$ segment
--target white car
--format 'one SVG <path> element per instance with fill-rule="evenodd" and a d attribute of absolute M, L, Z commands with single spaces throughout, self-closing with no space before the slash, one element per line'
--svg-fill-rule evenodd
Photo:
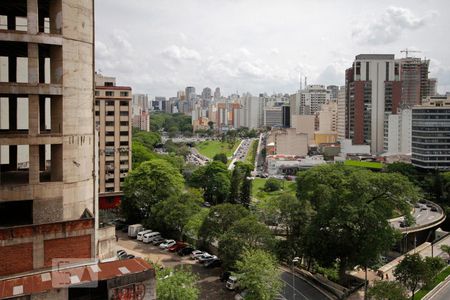
<path fill-rule="evenodd" d="M 172 239 L 171 240 L 167 240 L 163 243 L 162 243 L 158 246 L 162 249 L 166 249 L 176 244 L 176 241 Z"/>
<path fill-rule="evenodd" d="M 199 257 L 204 254 L 204 252 L 199 250 L 194 250 L 191 254 L 191 256 L 190 254 L 191 259 L 195 259 Z"/>

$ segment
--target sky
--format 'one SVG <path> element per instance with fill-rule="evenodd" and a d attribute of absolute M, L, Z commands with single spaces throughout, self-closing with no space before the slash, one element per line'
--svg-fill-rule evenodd
<path fill-rule="evenodd" d="M 107 76 L 116 76 L 118 85 L 132 86 L 134 93 L 145 93 L 152 97 L 159 96 L 172 97 L 187 86 L 194 86 L 198 95 L 206 87 L 214 88 L 221 87 L 222 95 L 249 92 L 255 95 L 262 93 L 293 93 L 299 89 L 299 76 L 306 77 L 308 84 L 343 85 L 345 69 L 350 67 L 356 55 L 363 53 L 390 53 L 399 58 L 405 56 L 400 51 L 405 48 L 418 51 L 409 55 L 430 59 L 430 77 L 438 77 L 438 92 L 443 93 L 450 90 L 450 19 L 447 13 L 450 9 L 450 1 L 446 0 L 379 0 L 375 1 L 363 0 L 139 0 L 96 0 L 95 12 L 96 40 L 96 70 Z"/>

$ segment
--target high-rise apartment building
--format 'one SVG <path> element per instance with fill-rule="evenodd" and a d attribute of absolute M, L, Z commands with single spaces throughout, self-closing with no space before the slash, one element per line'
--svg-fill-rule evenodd
<path fill-rule="evenodd" d="M 216 87 L 215 91 L 214 92 L 214 101 L 216 101 L 220 100 L 221 96 L 221 92 L 219 87 Z"/>
<path fill-rule="evenodd" d="M 264 103 L 259 97 L 253 96 L 250 94 L 244 94 L 240 99 L 242 107 L 242 111 L 240 115 L 241 120 L 240 121 L 241 126 L 247 127 L 252 129 L 261 127 L 263 123 L 263 115 Z"/>
<path fill-rule="evenodd" d="M 386 113 L 385 124 L 385 132 L 384 151 L 388 154 L 398 154 L 407 155 L 411 153 L 411 136 L 412 112 L 410 108 L 405 108 L 399 110 L 396 114 Z"/>
<path fill-rule="evenodd" d="M 0 170 L 0 299 L 85 299 L 89 298 L 110 299 L 124 292 L 134 293 L 140 291 L 154 300 L 154 273 L 150 265 L 141 259 L 107 262 L 98 262 L 104 240 L 100 238 L 98 223 L 96 150 L 97 144 L 94 125 L 94 1 L 56 0 L 52 1 L 19 0 L 0 2 L 0 57 L 7 62 L 7 70 L 1 70 L 0 94 L 1 118 L 0 143 L 1 147 Z M 18 152 L 26 153 L 26 163 L 18 164 Z M 18 106 L 26 106 L 25 113 L 18 114 Z"/>
<path fill-rule="evenodd" d="M 264 116 L 263 125 L 266 127 L 270 127 L 275 126 L 282 127 L 282 107 L 280 106 L 278 107 L 268 107 L 264 108 Z"/>
<path fill-rule="evenodd" d="M 346 115 L 346 91 L 345 86 L 341 86 L 338 92 L 337 103 L 337 128 L 338 140 L 341 140 L 345 139 L 345 135 Z"/>
<path fill-rule="evenodd" d="M 386 112 L 390 112 L 395 113 L 400 105 L 402 90 L 400 78 L 400 68 L 399 63 L 395 61 L 393 54 L 361 54 L 356 56 L 352 68 L 346 70 L 346 122 L 345 126 L 346 134 L 346 138 L 353 139 L 353 144 L 358 145 L 366 144 L 371 146 L 371 153 L 379 153 L 383 151 L 384 147 L 384 121 Z"/>
<path fill-rule="evenodd" d="M 336 102 L 338 97 L 339 87 L 340 86 L 334 85 L 330 85 L 325 88 L 330 91 L 330 101 L 332 102 Z"/>
<path fill-rule="evenodd" d="M 319 111 L 320 111 L 322 105 L 328 103 L 330 100 L 330 90 L 328 90 L 322 85 L 308 85 L 304 90 L 300 92 L 300 101 L 299 114 L 306 115 L 312 115 Z"/>
<path fill-rule="evenodd" d="M 321 109 L 318 113 L 319 126 L 318 127 L 320 132 L 336 132 L 337 130 L 337 103 L 335 102 L 329 102 L 331 103 L 321 105 Z"/>
<path fill-rule="evenodd" d="M 130 87 L 116 85 L 116 79 L 112 77 L 105 77 L 96 73 L 95 80 L 96 85 L 95 96 L 95 120 L 99 138 L 99 178 L 100 208 L 109 208 L 113 205 L 117 207 L 123 195 L 122 188 L 125 178 L 131 168 L 131 156 L 132 110 L 131 106 L 132 100 L 132 92 Z"/>
<path fill-rule="evenodd" d="M 421 105 L 413 106 L 412 111 L 412 164 L 418 167 L 426 169 L 450 170 L 450 96 L 432 96 L 425 99 Z"/>
<path fill-rule="evenodd" d="M 150 131 L 150 120 L 149 105 L 148 96 L 145 94 L 133 94 L 132 97 L 132 127 L 141 130 L 146 131 Z"/>

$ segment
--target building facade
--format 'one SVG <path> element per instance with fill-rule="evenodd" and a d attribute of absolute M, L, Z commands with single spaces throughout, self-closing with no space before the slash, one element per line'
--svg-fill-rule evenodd
<path fill-rule="evenodd" d="M 2 149 L 0 160 L 0 274 L 0 299 L 72 299 L 75 294 L 80 298 L 86 298 L 93 293 L 104 299 L 111 299 L 114 294 L 129 287 L 134 291 L 137 287 L 150 299 L 154 299 L 154 270 L 142 259 L 104 263 L 98 261 L 102 241 L 99 234 L 98 222 L 96 150 L 97 145 L 94 123 L 94 6 L 93 1 L 57 0 L 51 1 L 2 1 L 0 5 L 1 18 L 6 22 L 0 28 L 0 56 L 6 58 L 8 66 L 0 83 L 1 120 L 0 143 Z M 18 165 L 19 152 L 26 153 L 26 163 Z M 26 106 L 26 113 L 18 114 L 19 104 Z M 79 285 L 96 283 L 93 289 L 84 288 Z M 120 274 L 120 268 L 127 268 L 128 272 Z M 25 76 L 19 79 L 22 70 Z M 25 60 L 29 63 L 20 64 Z"/>
<path fill-rule="evenodd" d="M 411 135 L 412 113 L 411 109 L 406 108 L 398 111 L 397 114 L 393 114 L 387 113 L 385 120 L 385 136 L 384 151 L 388 154 L 402 154 L 404 155 L 411 154 Z"/>
<path fill-rule="evenodd" d="M 148 96 L 144 94 L 136 94 L 132 96 L 132 127 L 141 130 L 146 131 L 150 131 L 150 117 Z"/>
<path fill-rule="evenodd" d="M 346 91 L 345 86 L 341 86 L 338 92 L 337 103 L 337 134 L 338 140 L 342 140 L 345 139 L 345 135 L 346 129 L 345 131 L 346 121 Z"/>
<path fill-rule="evenodd" d="M 352 68 L 346 70 L 346 122 L 345 126 L 346 134 L 346 138 L 352 139 L 354 145 L 361 145 L 365 144 L 370 145 L 372 153 L 379 153 L 383 151 L 384 147 L 384 121 L 386 112 L 396 113 L 401 101 L 402 88 L 400 78 L 400 68 L 399 63 L 395 61 L 393 54 L 361 54 L 356 56 Z"/>
<path fill-rule="evenodd" d="M 115 78 L 110 77 L 106 77 L 96 74 L 95 79 L 96 84 L 95 97 L 95 120 L 99 138 L 99 194 L 100 208 L 112 208 L 111 205 L 118 206 L 123 195 L 122 188 L 126 176 L 131 168 L 131 156 L 132 122 L 132 92 L 131 87 L 117 86 Z"/>
<path fill-rule="evenodd" d="M 427 97 L 423 104 L 412 107 L 412 164 L 418 167 L 426 169 L 450 170 L 450 96 L 434 96 L 432 97 Z"/>

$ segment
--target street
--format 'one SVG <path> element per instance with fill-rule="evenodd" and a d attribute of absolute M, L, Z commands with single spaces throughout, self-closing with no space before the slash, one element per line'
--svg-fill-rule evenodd
<path fill-rule="evenodd" d="M 291 272 L 284 271 L 281 275 L 281 277 L 284 283 L 284 287 L 282 291 L 282 299 L 291 300 L 330 300 L 320 292 L 317 289 L 301 278 L 297 276 L 294 276 L 294 290 L 293 287 L 293 278 Z"/>

